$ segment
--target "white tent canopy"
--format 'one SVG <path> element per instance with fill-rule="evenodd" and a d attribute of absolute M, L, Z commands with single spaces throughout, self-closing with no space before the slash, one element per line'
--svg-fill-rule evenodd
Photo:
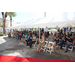
<path fill-rule="evenodd" d="M 27 24 L 28 26 L 30 24 L 34 21 L 36 20 L 34 19 L 30 20 L 29 20 L 25 22 L 22 24 L 20 24 L 9 28 L 16 29 L 25 28 Z"/>
<path fill-rule="evenodd" d="M 46 28 L 46 27 L 50 28 L 54 28 L 58 26 L 59 27 L 72 27 L 73 26 L 74 28 L 75 24 L 75 21 L 65 21 L 61 22 L 63 21 L 59 22 L 54 22 L 53 19 L 48 18 L 46 17 L 47 18 L 44 17 L 42 18 L 41 18 L 29 20 L 24 23 L 23 24 L 11 27 L 12 29 L 16 29 L 27 28 L 38 28 L 38 27 L 42 28 Z"/>
<path fill-rule="evenodd" d="M 68 22 L 62 24 L 60 24 L 59 27 L 72 27 L 72 24 Z"/>
<path fill-rule="evenodd" d="M 38 28 L 38 27 L 42 28 L 46 28 L 46 27 L 50 28 L 54 28 L 58 26 L 58 24 L 61 24 L 58 22 L 56 23 L 48 23 L 36 24 L 26 26 L 26 27 L 33 28 Z"/>
<path fill-rule="evenodd" d="M 57 26 L 60 22 L 52 22 L 52 19 L 48 17 L 43 17 L 45 18 L 40 18 L 35 21 L 29 25 L 25 26 L 30 28 L 34 27 L 32 28 L 38 28 L 38 27 L 42 28 L 51 27 L 53 28 Z"/>
<path fill-rule="evenodd" d="M 75 27 L 75 25 L 72 25 L 72 27 Z"/>

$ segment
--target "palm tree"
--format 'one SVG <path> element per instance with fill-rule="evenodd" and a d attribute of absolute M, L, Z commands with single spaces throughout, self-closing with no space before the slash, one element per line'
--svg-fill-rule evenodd
<path fill-rule="evenodd" d="M 7 13 L 6 11 L 4 15 L 4 12 L 0 12 L 2 13 L 3 21 L 3 32 L 5 35 L 5 27 L 6 21 Z"/>
<path fill-rule="evenodd" d="M 16 16 L 16 12 L 8 12 L 8 16 L 10 17 L 10 26 L 12 26 L 12 17 L 15 17 Z"/>

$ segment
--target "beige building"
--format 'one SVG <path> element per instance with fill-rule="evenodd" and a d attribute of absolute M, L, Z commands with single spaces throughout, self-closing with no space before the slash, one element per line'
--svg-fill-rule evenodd
<path fill-rule="evenodd" d="M 10 28 L 10 20 L 6 20 L 6 24 L 5 28 L 6 30 Z M 0 18 L 0 24 L 3 25 L 3 20 L 4 19 Z M 14 25 L 18 24 L 13 21 L 12 22 L 12 26 L 16 26 Z M 0 32 L 4 31 L 3 30 L 2 26 L 1 28 L 0 26 Z"/>

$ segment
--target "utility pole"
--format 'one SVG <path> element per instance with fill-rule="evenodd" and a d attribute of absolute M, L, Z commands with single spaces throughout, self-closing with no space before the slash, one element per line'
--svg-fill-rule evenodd
<path fill-rule="evenodd" d="M 46 12 L 44 12 L 44 17 L 46 17 Z"/>

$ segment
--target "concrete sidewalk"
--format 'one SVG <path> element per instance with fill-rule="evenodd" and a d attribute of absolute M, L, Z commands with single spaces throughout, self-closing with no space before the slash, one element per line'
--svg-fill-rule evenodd
<path fill-rule="evenodd" d="M 8 35 L 4 36 L 6 35 L 2 36 L 0 36 L 0 40 L 1 39 L 8 37 Z"/>

